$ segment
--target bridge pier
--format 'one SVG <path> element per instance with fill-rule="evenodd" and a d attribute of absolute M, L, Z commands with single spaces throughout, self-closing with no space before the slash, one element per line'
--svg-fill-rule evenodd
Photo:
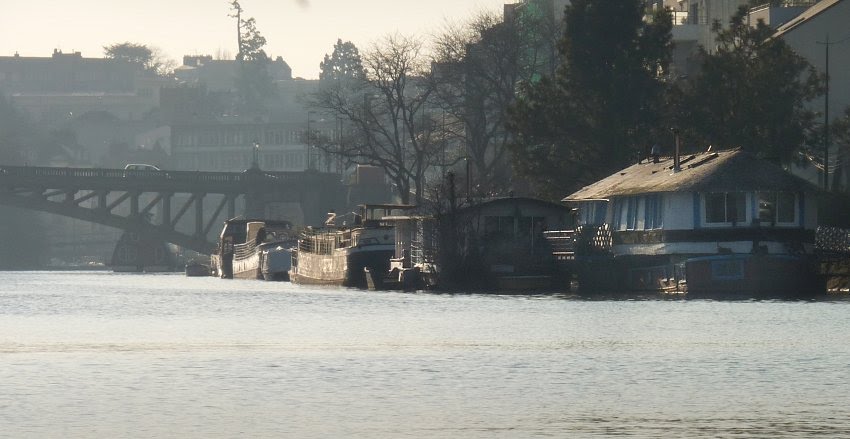
<path fill-rule="evenodd" d="M 195 226 L 194 235 L 197 237 L 202 237 L 204 228 L 203 205 L 203 201 L 205 194 L 199 193 L 195 195 Z"/>
<path fill-rule="evenodd" d="M 161 226 L 165 227 L 169 230 L 173 230 L 173 226 L 171 223 L 171 204 L 173 193 L 164 193 L 161 202 L 162 209 L 161 207 L 159 222 Z"/>
<path fill-rule="evenodd" d="M 131 217 L 139 217 L 139 192 L 134 191 L 130 193 L 130 213 Z"/>
<path fill-rule="evenodd" d="M 110 264 L 115 272 L 153 272 L 174 271 L 176 267 L 176 259 L 164 241 L 141 236 L 137 233 L 128 231 L 123 233 L 115 247 Z"/>

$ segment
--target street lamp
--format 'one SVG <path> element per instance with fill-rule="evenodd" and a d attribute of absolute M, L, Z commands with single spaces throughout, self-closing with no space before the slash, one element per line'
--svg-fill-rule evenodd
<path fill-rule="evenodd" d="M 259 169 L 259 149 L 260 145 L 257 139 L 256 141 L 256 138 L 253 142 L 252 154 L 252 162 L 251 169 Z"/>

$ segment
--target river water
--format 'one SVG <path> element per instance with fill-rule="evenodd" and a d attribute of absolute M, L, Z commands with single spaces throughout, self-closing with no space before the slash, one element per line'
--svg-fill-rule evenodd
<path fill-rule="evenodd" d="M 313 288 L 282 283 L 98 272 L 4 272 L 0 282 L 0 437 L 19 438 L 165 437 L 250 438 L 354 438 L 687 437 L 850 437 L 850 301 L 788 302 L 771 301 L 585 300 L 560 296 L 524 296 L 405 293 Z"/>

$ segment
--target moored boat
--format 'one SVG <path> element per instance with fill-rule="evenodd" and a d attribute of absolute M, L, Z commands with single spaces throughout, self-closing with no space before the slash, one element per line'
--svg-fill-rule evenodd
<path fill-rule="evenodd" d="M 369 289 L 378 290 L 412 290 L 436 287 L 437 278 L 437 268 L 436 261 L 437 243 L 436 220 L 429 215 L 400 215 L 386 216 L 381 220 L 393 226 L 395 246 L 394 255 L 390 260 L 388 272 L 376 272 L 367 269 L 367 285 Z"/>
<path fill-rule="evenodd" d="M 579 223 L 576 240 L 576 265 L 580 289 L 589 292 L 686 292 L 687 297 L 805 297 L 825 292 L 825 285 L 818 271 L 814 243 L 817 218 L 816 187 L 777 166 L 738 149 L 697 153 L 681 158 L 677 154 L 670 158 L 640 162 L 580 190 L 562 200 L 577 204 Z"/>
<path fill-rule="evenodd" d="M 362 288 L 367 288 L 366 271 L 377 273 L 386 273 L 389 269 L 390 260 L 395 253 L 394 233 L 392 224 L 381 219 L 400 210 L 408 209 L 412 206 L 392 204 L 360 205 L 360 212 L 353 217 L 353 224 L 349 227 L 346 222 L 340 226 L 336 225 L 336 215 L 332 213 L 322 228 L 309 228 L 302 233 L 292 257 L 292 266 L 290 270 L 290 280 L 295 283 L 308 284 L 335 285 Z"/>
<path fill-rule="evenodd" d="M 222 231 L 216 258 L 218 264 L 217 271 L 222 278 L 286 280 L 289 267 L 288 261 L 294 234 L 291 224 L 287 221 L 277 220 L 243 219 L 239 218 L 226 221 Z"/>
<path fill-rule="evenodd" d="M 685 263 L 687 274 L 689 297 L 735 297 L 744 292 L 749 297 L 763 298 L 778 297 L 782 298 L 805 297 L 825 290 L 823 278 L 818 275 L 815 259 L 809 255 L 771 254 L 730 254 L 724 254 L 689 258 Z"/>
<path fill-rule="evenodd" d="M 185 272 L 186 276 L 191 277 L 197 277 L 210 276 L 211 274 L 210 266 L 199 261 L 195 260 L 189 260 L 185 265 Z"/>
<path fill-rule="evenodd" d="M 269 281 L 289 281 L 289 271 L 291 268 L 291 254 L 295 243 L 290 237 L 282 240 L 262 244 L 259 249 L 260 263 L 260 271 L 263 279 Z"/>

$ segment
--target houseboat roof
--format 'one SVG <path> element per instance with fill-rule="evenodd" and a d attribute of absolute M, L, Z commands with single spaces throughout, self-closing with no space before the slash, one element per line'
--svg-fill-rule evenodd
<path fill-rule="evenodd" d="M 462 207 L 461 212 L 476 211 L 489 208 L 493 206 L 497 206 L 507 204 L 513 205 L 517 204 L 528 205 L 534 205 L 546 208 L 560 209 L 569 209 L 567 206 L 541 199 L 526 197 L 516 197 L 511 196 L 507 197 L 499 197 L 483 199 L 474 204 Z"/>
<path fill-rule="evenodd" d="M 769 190 L 774 191 L 818 191 L 814 185 L 786 171 L 776 164 L 760 159 L 740 149 L 710 152 L 681 155 L 680 171 L 674 172 L 673 167 L 674 159 L 670 157 L 662 157 L 657 164 L 650 160 L 646 160 L 617 172 L 566 197 L 562 201 L 577 201 L 604 200 L 612 197 L 667 192 L 705 192 L 709 191 L 726 192 Z"/>

